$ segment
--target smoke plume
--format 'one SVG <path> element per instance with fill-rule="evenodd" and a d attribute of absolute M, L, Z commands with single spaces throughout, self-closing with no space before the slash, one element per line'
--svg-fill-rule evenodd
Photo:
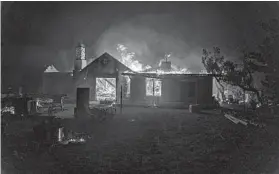
<path fill-rule="evenodd" d="M 166 54 L 171 54 L 170 61 L 177 66 L 194 70 L 199 71 L 202 67 L 200 59 L 201 47 L 194 47 L 185 41 L 179 33 L 174 30 L 170 30 L 173 32 L 164 32 L 166 29 L 166 25 L 168 28 L 176 25 L 172 22 L 176 19 L 171 15 L 149 15 L 145 16 L 140 16 L 138 17 L 111 27 L 102 34 L 96 46 L 96 51 L 97 55 L 101 55 L 102 53 L 107 52 L 116 58 L 120 59 L 120 54 L 117 50 L 117 45 L 120 44 L 125 45 L 128 49 L 129 52 L 135 52 L 134 59 L 145 65 L 156 66 L 158 65 L 160 60 L 164 58 Z M 144 20 L 148 18 L 148 21 Z M 148 23 L 150 25 L 145 25 Z"/>

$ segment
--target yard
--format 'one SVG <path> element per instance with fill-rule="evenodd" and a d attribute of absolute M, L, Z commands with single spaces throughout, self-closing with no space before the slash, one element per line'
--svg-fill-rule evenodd
<path fill-rule="evenodd" d="M 85 132 L 89 134 L 89 137 L 84 145 L 69 145 L 53 147 L 50 152 L 46 149 L 43 149 L 35 151 L 30 139 L 32 135 L 32 126 L 40 117 L 29 119 L 22 121 L 16 121 L 10 124 L 7 130 L 8 135 L 4 140 L 2 137 L 2 170 L 8 173 L 127 173 L 225 173 L 270 173 L 276 169 L 278 163 L 277 159 L 278 151 L 278 124 L 273 120 L 266 129 L 237 125 L 231 122 L 223 116 L 217 113 L 212 111 L 200 114 L 192 114 L 185 110 L 148 108 L 124 108 L 122 115 L 117 115 L 111 120 L 101 123 L 94 123 L 89 121 L 79 122 L 60 113 L 59 115 L 65 119 L 61 120 L 65 127 L 78 132 Z M 69 108 L 67 114 L 71 114 Z"/>

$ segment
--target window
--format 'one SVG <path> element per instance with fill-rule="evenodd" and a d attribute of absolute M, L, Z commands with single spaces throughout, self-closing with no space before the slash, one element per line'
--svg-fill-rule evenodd
<path fill-rule="evenodd" d="M 123 96 L 127 98 L 131 97 L 130 96 L 130 90 L 131 86 L 130 88 L 131 80 L 129 76 L 124 76 L 124 80 L 123 91 Z"/>
<path fill-rule="evenodd" d="M 146 96 L 161 96 L 161 81 L 158 79 L 150 78 L 146 78 Z"/>
<path fill-rule="evenodd" d="M 189 85 L 188 88 L 188 97 L 194 97 L 196 92 L 196 86 L 195 82 L 189 82 L 188 85 Z"/>
<path fill-rule="evenodd" d="M 101 101 L 106 100 L 112 101 L 116 100 L 116 79 L 114 78 L 96 78 L 96 97 L 97 101 Z"/>

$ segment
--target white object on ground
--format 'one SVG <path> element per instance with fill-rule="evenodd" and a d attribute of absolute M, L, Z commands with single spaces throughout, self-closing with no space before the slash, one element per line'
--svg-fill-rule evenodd
<path fill-rule="evenodd" d="M 236 124 L 240 123 L 246 126 L 247 126 L 248 123 L 244 121 L 232 116 L 228 114 L 225 114 L 224 116 Z"/>

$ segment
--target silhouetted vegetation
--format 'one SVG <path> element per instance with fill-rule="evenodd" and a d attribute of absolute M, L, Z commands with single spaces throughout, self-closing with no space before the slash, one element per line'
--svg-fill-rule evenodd
<path fill-rule="evenodd" d="M 270 104 L 274 105 L 278 104 L 279 100 L 279 81 L 278 72 L 279 68 L 278 51 L 279 41 L 278 43 L 279 31 L 279 20 L 274 19 L 267 22 L 261 24 L 262 29 L 265 31 L 266 35 L 263 42 L 258 46 L 258 51 L 248 52 L 243 51 L 243 55 L 240 60 L 242 62 L 237 63 L 230 60 L 226 60 L 224 56 L 222 56 L 220 48 L 216 47 L 213 48 L 213 53 L 205 49 L 203 51 L 202 62 L 208 73 L 211 73 L 215 75 L 215 78 L 222 88 L 224 88 L 224 84 L 228 84 L 234 86 L 240 87 L 244 91 L 251 92 L 256 95 L 259 103 L 264 104 Z M 261 73 L 265 76 L 261 81 L 262 87 L 256 87 L 255 82 L 256 73 Z"/>

